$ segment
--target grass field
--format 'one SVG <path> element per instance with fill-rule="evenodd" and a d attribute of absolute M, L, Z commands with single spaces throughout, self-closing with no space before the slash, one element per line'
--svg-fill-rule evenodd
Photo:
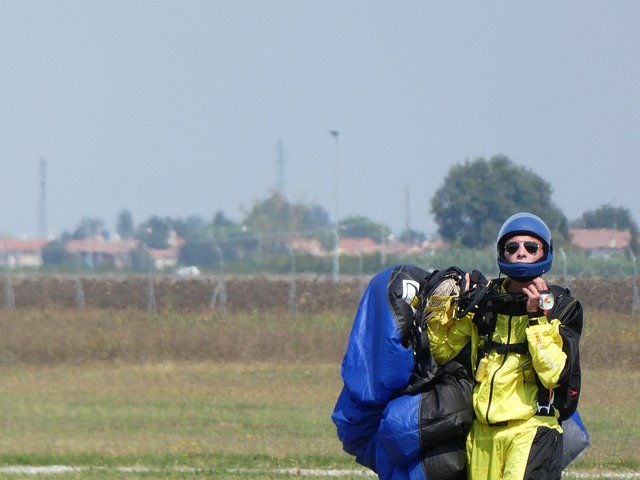
<path fill-rule="evenodd" d="M 339 365 L 352 321 L 348 313 L 310 317 L 280 313 L 241 315 L 149 315 L 133 312 L 83 311 L 18 311 L 3 313 L 0 319 L 1 340 L 0 391 L 0 478 L 32 478 L 35 473 L 53 478 L 280 478 L 297 474 L 306 478 L 324 478 L 331 473 L 353 472 L 340 478 L 362 478 L 364 473 L 342 450 L 329 417 L 341 386 Z M 583 393 L 580 410 L 594 445 L 571 466 L 566 476 L 580 478 L 640 478 L 640 415 L 637 400 L 640 396 L 640 368 L 634 355 L 638 338 L 637 318 L 600 312 L 588 315 L 583 340 Z M 49 467 L 49 470 L 26 469 L 21 467 Z"/>
<path fill-rule="evenodd" d="M 354 467 L 340 453 L 340 448 L 328 418 L 339 382 L 334 365 L 296 364 L 292 365 L 220 363 L 167 363 L 148 365 L 94 363 L 77 366 L 16 366 L 1 368 L 2 387 L 0 405 L 3 415 L 0 457 L 3 464 L 111 466 L 142 466 L 162 469 L 188 467 L 209 470 L 285 468 L 290 467 Z"/>

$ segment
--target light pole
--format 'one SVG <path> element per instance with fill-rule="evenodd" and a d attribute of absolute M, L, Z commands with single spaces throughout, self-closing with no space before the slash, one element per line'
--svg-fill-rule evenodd
<path fill-rule="evenodd" d="M 338 219 L 339 211 L 338 213 L 339 203 L 339 159 L 339 131 L 335 130 L 330 130 L 329 133 L 334 137 L 335 141 L 334 175 L 334 189 L 333 193 L 334 207 L 334 229 L 333 233 L 334 241 L 333 264 L 332 278 L 336 283 L 339 279 L 340 270 L 339 261 L 339 235 L 338 226 L 339 224 Z"/>

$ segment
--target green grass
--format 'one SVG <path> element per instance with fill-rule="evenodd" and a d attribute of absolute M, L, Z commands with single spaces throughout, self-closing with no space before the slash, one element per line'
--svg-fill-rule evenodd
<path fill-rule="evenodd" d="M 32 473 L 3 473 L 2 466 L 77 466 L 82 470 L 44 475 L 56 479 L 91 478 L 232 478 L 273 479 L 285 476 L 281 469 L 362 470 L 343 450 L 329 418 L 340 389 L 339 365 L 350 326 L 350 319 L 333 315 L 308 318 L 254 312 L 249 316 L 150 315 L 87 311 L 83 312 L 8 312 L 0 317 L 2 340 L 13 355 L 3 357 L 0 371 L 0 479 L 34 478 Z M 593 446 L 569 468 L 571 472 L 603 479 L 602 472 L 640 472 L 640 412 L 637 406 L 640 395 L 640 370 L 635 352 L 638 326 L 636 317 L 615 315 L 614 328 L 606 328 L 613 321 L 610 313 L 589 313 L 583 338 L 583 393 L 579 410 L 592 438 Z M 363 478 L 360 473 L 340 478 Z M 113 354 L 104 361 L 106 348 Z"/>
<path fill-rule="evenodd" d="M 638 408 L 638 398 L 640 398 L 640 371 L 618 370 L 605 368 L 589 369 L 583 372 L 584 387 L 579 410 L 588 429 L 592 440 L 592 446 L 576 463 L 576 467 L 590 468 L 640 470 L 640 412 Z"/>
<path fill-rule="evenodd" d="M 62 365 L 41 367 L 17 365 L 0 368 L 0 409 L 3 413 L 0 436 L 0 462 L 5 465 L 74 465 L 112 468 L 141 465 L 166 472 L 180 466 L 203 470 L 257 469 L 263 471 L 281 468 L 354 468 L 350 458 L 343 454 L 329 417 L 341 381 L 335 365 L 314 364 L 167 363 L 148 365 L 93 363 L 76 366 Z"/>
<path fill-rule="evenodd" d="M 282 364 L 206 363 L 116 364 L 97 362 L 80 365 L 33 366 L 17 365 L 0 367 L 0 409 L 3 413 L 0 434 L 0 463 L 4 465 L 63 465 L 87 467 L 81 471 L 57 474 L 55 478 L 103 478 L 110 476 L 121 478 L 189 478 L 214 474 L 231 478 L 275 478 L 276 469 L 359 469 L 342 450 L 329 417 L 341 385 L 337 365 L 305 363 Z M 586 383 L 600 387 L 585 389 L 581 412 L 592 436 L 593 446 L 572 467 L 573 471 L 637 470 L 640 464 L 638 458 L 640 419 L 635 400 L 640 392 L 640 375 L 637 371 L 627 377 L 627 386 L 623 391 L 608 370 L 585 371 Z M 149 471 L 123 472 L 122 467 L 145 467 Z M 17 478 L 15 474 L 0 474 L 0 478 Z"/>

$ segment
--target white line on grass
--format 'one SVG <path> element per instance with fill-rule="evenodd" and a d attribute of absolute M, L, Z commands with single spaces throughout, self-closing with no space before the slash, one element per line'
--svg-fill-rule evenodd
<path fill-rule="evenodd" d="M 262 474 L 266 473 L 278 476 L 297 476 L 338 477 L 346 476 L 377 477 L 374 473 L 369 470 L 333 470 L 311 469 L 279 469 L 271 470 L 249 469 L 226 469 L 226 473 L 239 475 L 254 474 Z M 7 474 L 36 475 L 59 474 L 78 472 L 89 470 L 107 469 L 107 467 L 76 467 L 56 465 L 49 466 L 8 466 L 0 467 L 0 473 Z M 179 467 L 168 469 L 157 469 L 138 466 L 131 467 L 115 467 L 113 469 L 119 472 L 130 473 L 147 473 L 167 471 L 185 473 L 198 473 L 204 471 L 200 469 L 184 467 Z"/>
<path fill-rule="evenodd" d="M 83 467 L 74 467 L 66 466 L 53 465 L 49 466 L 10 466 L 0 467 L 0 473 L 14 474 L 31 475 L 54 474 L 58 474 L 83 471 Z"/>
<path fill-rule="evenodd" d="M 568 471 L 563 472 L 563 477 L 572 478 L 585 479 L 587 480 L 592 479 L 594 480 L 606 478 L 609 479 L 640 479 L 640 472 L 611 472 L 591 473 L 587 473 Z"/>
<path fill-rule="evenodd" d="M 369 470 L 363 469 L 352 470 L 322 469 L 279 469 L 271 470 L 249 469 L 227 469 L 226 473 L 239 475 L 248 474 L 269 474 L 277 476 L 322 477 L 328 477 L 332 478 L 349 476 L 375 478 L 375 474 Z M 44 475 L 69 473 L 95 469 L 100 469 L 100 467 L 77 467 L 57 465 L 49 466 L 8 466 L 0 467 L 0 473 L 7 474 L 34 475 Z M 588 480 L 609 479 L 621 479 L 625 480 L 640 479 L 640 472 L 611 472 L 589 473 L 570 471 L 565 471 L 562 477 Z M 147 473 L 168 471 L 165 469 L 156 469 L 139 466 L 132 467 L 118 467 L 113 469 L 120 472 L 133 473 Z M 204 470 L 195 468 L 179 467 L 167 470 L 175 472 L 188 473 L 198 473 Z"/>

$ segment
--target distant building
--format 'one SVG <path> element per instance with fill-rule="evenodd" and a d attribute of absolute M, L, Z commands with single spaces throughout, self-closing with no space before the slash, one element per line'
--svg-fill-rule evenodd
<path fill-rule="evenodd" d="M 178 259 L 180 247 L 181 246 L 173 245 L 167 248 L 163 249 L 158 249 L 150 248 L 148 249 L 150 257 L 153 260 L 154 268 L 158 270 L 162 270 L 176 267 Z"/>
<path fill-rule="evenodd" d="M 630 246 L 631 236 L 629 232 L 610 229 L 570 229 L 571 244 L 575 247 L 581 250 L 587 255 L 592 256 L 607 257 L 613 254 L 617 254 L 621 253 Z"/>
<path fill-rule="evenodd" d="M 370 254 L 382 251 L 382 245 L 380 245 L 370 238 L 350 238 L 346 237 L 339 239 L 339 252 L 343 255 L 351 255 L 353 256 Z"/>
<path fill-rule="evenodd" d="M 130 253 L 139 243 L 135 240 L 105 240 L 101 237 L 98 236 L 81 239 L 72 239 L 68 241 L 65 247 L 66 251 L 70 254 L 79 256 L 83 264 L 90 268 L 94 268 L 107 265 L 115 267 L 119 269 L 125 268 L 130 262 Z"/>
<path fill-rule="evenodd" d="M 291 238 L 288 240 L 288 244 L 295 253 L 317 256 L 327 255 L 328 252 L 324 249 L 318 239 L 308 238 L 301 238 L 297 237 L 295 238 Z"/>
<path fill-rule="evenodd" d="M 348 256 L 369 255 L 379 253 L 385 255 L 419 254 L 425 252 L 432 251 L 450 247 L 447 243 L 441 240 L 427 241 L 417 244 L 406 243 L 391 239 L 385 243 L 379 243 L 368 237 L 341 237 L 339 240 L 339 254 Z M 296 238 L 290 238 L 288 242 L 294 252 L 298 254 L 304 254 L 321 256 L 325 256 L 332 253 L 323 247 L 318 239 Z"/>
<path fill-rule="evenodd" d="M 42 250 L 49 240 L 43 239 L 20 239 L 8 237 L 9 238 L 0 238 L 0 265 L 10 268 L 32 267 L 35 268 L 42 266 Z"/>

